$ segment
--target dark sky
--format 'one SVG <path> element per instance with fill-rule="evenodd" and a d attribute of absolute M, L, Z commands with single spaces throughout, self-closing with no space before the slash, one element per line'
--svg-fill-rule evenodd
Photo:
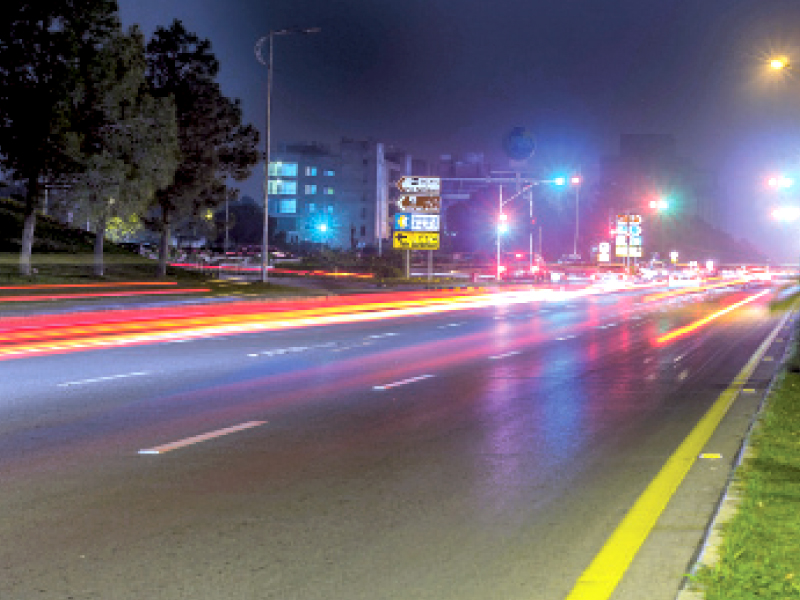
<path fill-rule="evenodd" d="M 296 26 L 323 28 L 319 35 L 275 37 L 275 73 L 273 103 L 273 139 L 335 141 L 341 137 L 372 138 L 405 147 L 429 159 L 444 153 L 476 151 L 500 162 L 503 136 L 514 126 L 527 127 L 537 137 L 536 161 L 556 165 L 579 165 L 590 174 L 601 156 L 616 153 L 620 133 L 668 133 L 676 136 L 680 154 L 719 176 L 728 208 L 721 226 L 738 237 L 746 237 L 779 259 L 796 259 L 800 251 L 798 224 L 789 227 L 770 222 L 769 213 L 775 201 L 763 191 L 762 181 L 771 170 L 793 168 L 800 174 L 800 77 L 769 75 L 761 65 L 776 50 L 800 58 L 800 3 L 796 0 L 406 0 L 391 2 L 384 0 L 119 0 L 123 24 L 140 23 L 147 34 L 179 17 L 190 30 L 210 39 L 221 66 L 220 80 L 226 94 L 242 99 L 246 119 L 264 132 L 266 69 L 254 59 L 255 41 L 270 30 Z M 258 197 L 261 181 L 255 176 L 242 186 L 243 192 Z"/>

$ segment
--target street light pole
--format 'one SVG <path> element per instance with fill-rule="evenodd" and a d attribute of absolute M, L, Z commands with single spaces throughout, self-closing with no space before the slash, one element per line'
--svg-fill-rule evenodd
<path fill-rule="evenodd" d="M 277 35 L 286 35 L 296 33 L 309 34 L 321 31 L 317 26 L 313 28 L 292 28 L 270 31 L 268 35 L 260 38 L 255 45 L 255 54 L 258 61 L 263 65 L 267 66 L 267 88 L 266 109 L 264 187 L 263 186 L 264 204 L 264 216 L 262 236 L 261 271 L 261 281 L 265 283 L 268 281 L 268 275 L 269 253 L 268 249 L 269 231 L 269 172 L 271 137 L 271 104 L 273 69 L 273 37 Z M 268 46 L 268 57 L 265 63 L 262 51 L 265 41 Z"/>

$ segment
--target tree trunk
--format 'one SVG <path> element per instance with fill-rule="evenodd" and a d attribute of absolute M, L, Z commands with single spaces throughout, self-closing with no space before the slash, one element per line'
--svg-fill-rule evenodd
<path fill-rule="evenodd" d="M 94 250 L 94 273 L 96 277 L 104 277 L 104 256 L 103 252 L 104 248 L 104 238 L 106 226 L 106 219 L 104 216 L 99 218 L 96 226 Z"/>
<path fill-rule="evenodd" d="M 19 260 L 19 274 L 26 277 L 31 275 L 31 265 L 32 249 L 36 220 L 36 209 L 38 205 L 39 189 L 39 178 L 38 173 L 28 178 L 28 185 L 24 213 L 24 220 L 21 246 Z"/>
<path fill-rule="evenodd" d="M 158 277 L 161 278 L 166 278 L 167 274 L 167 262 L 169 249 L 170 229 L 170 223 L 169 221 L 170 215 L 168 210 L 162 207 L 162 221 L 161 236 L 159 248 Z"/>

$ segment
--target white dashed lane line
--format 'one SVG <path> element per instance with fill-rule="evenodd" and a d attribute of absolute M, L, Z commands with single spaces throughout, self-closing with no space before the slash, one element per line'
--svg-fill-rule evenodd
<path fill-rule="evenodd" d="M 521 354 L 521 351 L 511 351 L 506 353 L 498 355 L 490 356 L 489 357 L 490 360 L 496 360 L 505 358 Z"/>
<path fill-rule="evenodd" d="M 137 454 L 145 454 L 147 455 L 160 454 L 184 447 L 240 431 L 251 428 L 258 427 L 268 422 L 266 421 L 251 421 L 225 428 L 212 431 L 154 447 L 139 450 Z"/>
<path fill-rule="evenodd" d="M 435 377 L 435 375 L 429 374 L 419 376 L 410 378 L 386 384 L 382 385 L 373 386 L 373 390 L 380 391 L 390 389 L 404 385 L 431 378 Z"/>
<path fill-rule="evenodd" d="M 66 382 L 57 384 L 58 387 L 64 387 L 91 384 L 114 380 L 143 376 L 151 374 L 147 371 L 142 371 L 116 375 L 100 377 L 88 379 Z"/>

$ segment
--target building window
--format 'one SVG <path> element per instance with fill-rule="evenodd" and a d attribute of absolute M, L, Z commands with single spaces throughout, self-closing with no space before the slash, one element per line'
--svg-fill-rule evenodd
<path fill-rule="evenodd" d="M 335 175 L 335 171 L 331 170 L 325 170 L 324 173 L 325 176 L 333 176 Z"/>
<path fill-rule="evenodd" d="M 306 166 L 305 169 L 305 175 L 308 176 L 316 176 L 317 174 L 317 167 L 311 166 Z"/>
<path fill-rule="evenodd" d="M 285 194 L 290 195 L 297 195 L 297 181 L 275 179 L 277 180 L 269 180 L 269 194 L 281 195 Z"/>
<path fill-rule="evenodd" d="M 317 193 L 317 186 L 313 184 L 309 184 L 305 185 L 305 194 L 308 195 L 313 195 Z"/>
<path fill-rule="evenodd" d="M 366 207 L 362 207 L 361 212 L 361 217 L 362 219 L 366 219 L 367 217 L 367 209 Z"/>
<path fill-rule="evenodd" d="M 281 199 L 279 202 L 279 213 L 284 214 L 295 214 L 297 209 L 297 204 L 296 199 Z"/>
<path fill-rule="evenodd" d="M 297 177 L 298 173 L 298 164 L 296 163 L 270 162 L 269 175 L 275 177 Z"/>
<path fill-rule="evenodd" d="M 308 203 L 307 205 L 307 209 L 308 213 L 315 213 L 316 211 L 316 207 L 315 203 Z"/>
<path fill-rule="evenodd" d="M 327 212 L 330 214 L 332 214 L 334 210 L 334 206 L 332 204 L 328 204 L 330 205 L 327 205 Z"/>
<path fill-rule="evenodd" d="M 366 226 L 364 225 L 363 224 L 360 228 L 360 236 L 362 237 L 366 237 Z"/>
<path fill-rule="evenodd" d="M 334 188 L 329 186 L 327 186 L 323 188 L 323 190 L 324 194 L 329 195 L 333 195 L 334 193 Z"/>

